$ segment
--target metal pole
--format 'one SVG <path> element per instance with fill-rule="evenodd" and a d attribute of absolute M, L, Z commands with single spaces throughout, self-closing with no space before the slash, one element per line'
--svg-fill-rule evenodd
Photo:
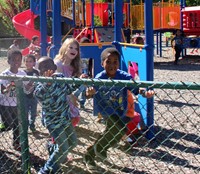
<path fill-rule="evenodd" d="M 40 32 L 41 38 L 40 42 L 42 43 L 40 43 L 41 49 L 41 56 L 46 56 L 47 54 L 47 49 L 46 51 L 47 47 L 47 16 L 46 14 L 47 0 L 41 0 L 40 3 L 40 26 L 43 26 L 41 27 L 40 28 Z"/>
<path fill-rule="evenodd" d="M 24 92 L 22 87 L 23 85 L 23 81 L 21 80 L 17 80 L 15 81 L 17 96 L 17 104 L 19 120 L 20 138 L 21 149 L 22 161 L 22 170 L 24 174 L 27 174 L 31 172 L 30 169 L 30 161 L 29 152 L 28 135 L 28 121 L 27 119 L 25 110 L 24 105 Z"/>
<path fill-rule="evenodd" d="M 50 53 L 52 53 L 51 58 L 53 58 L 57 55 L 61 45 L 61 4 L 60 0 L 53 0 L 53 23 L 52 27 L 53 31 L 53 44 L 54 44 L 52 48 L 52 52 Z"/>
<path fill-rule="evenodd" d="M 114 40 L 118 42 L 121 42 L 121 30 L 123 22 L 123 11 L 122 9 L 123 5 L 123 1 L 115 0 L 114 3 L 114 14 L 115 18 L 114 16 L 115 25 L 114 32 L 115 30 L 114 35 Z"/>
<path fill-rule="evenodd" d="M 146 1 L 145 2 L 144 8 L 145 10 L 145 34 L 146 42 L 145 46 L 146 50 L 146 62 L 147 60 L 146 67 L 146 73 L 147 81 L 153 81 L 154 63 L 153 57 L 154 53 L 154 47 L 153 22 L 153 4 L 152 0 L 148 0 Z M 150 139 L 154 137 L 154 107 L 153 102 L 154 104 L 153 98 L 149 99 L 147 99 L 147 125 L 149 129 L 148 130 L 147 134 L 147 138 Z"/>

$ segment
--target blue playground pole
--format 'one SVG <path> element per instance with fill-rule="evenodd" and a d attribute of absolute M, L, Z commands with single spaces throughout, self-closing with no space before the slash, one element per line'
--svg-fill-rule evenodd
<path fill-rule="evenodd" d="M 144 5 L 145 13 L 145 35 L 146 41 L 145 45 L 146 53 L 146 62 L 147 60 L 146 67 L 146 73 L 147 81 L 153 81 L 153 76 L 154 76 L 153 72 L 154 68 L 154 62 L 153 58 L 154 52 L 154 47 L 153 22 L 153 4 L 152 0 L 147 0 Z M 147 114 L 148 112 L 147 119 L 147 125 L 149 129 L 149 130 L 147 133 L 147 138 L 150 139 L 154 137 L 154 107 L 153 105 L 154 101 L 152 97 L 151 99 L 147 99 Z"/>
<path fill-rule="evenodd" d="M 46 56 L 47 54 L 46 47 L 47 49 L 47 21 L 46 8 L 46 4 L 47 0 L 41 0 L 40 3 L 40 27 L 41 25 L 40 29 L 40 33 L 41 39 L 40 41 L 41 45 L 40 43 L 41 49 L 41 56 Z"/>
<path fill-rule="evenodd" d="M 75 13 L 76 15 L 75 10 L 76 10 L 75 7 L 75 0 L 73 0 L 72 4 L 73 12 L 73 27 L 76 27 L 76 18 Z"/>
<path fill-rule="evenodd" d="M 53 31 L 53 46 L 51 50 L 50 56 L 52 57 L 50 58 L 54 58 L 57 55 L 61 45 L 61 4 L 60 0 L 53 0 L 53 23 L 52 27 Z"/>
<path fill-rule="evenodd" d="M 114 16 L 115 21 L 114 36 L 114 40 L 117 42 L 121 42 L 121 30 L 123 22 L 123 11 L 122 9 L 123 5 L 123 1 L 117 0 L 115 0 L 114 3 L 114 10 L 115 8 L 114 13 L 115 11 Z"/>

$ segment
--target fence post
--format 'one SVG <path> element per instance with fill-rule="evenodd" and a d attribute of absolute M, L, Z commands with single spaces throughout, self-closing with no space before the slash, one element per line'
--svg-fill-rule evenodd
<path fill-rule="evenodd" d="M 25 111 L 24 102 L 24 94 L 25 96 L 23 89 L 23 82 L 22 80 L 18 80 L 16 81 L 15 81 L 17 96 L 17 103 L 19 120 L 20 136 L 21 153 L 22 159 L 22 171 L 24 174 L 28 174 L 32 173 L 30 171 L 29 158 L 29 154 L 28 137 L 28 118 L 27 120 Z"/>

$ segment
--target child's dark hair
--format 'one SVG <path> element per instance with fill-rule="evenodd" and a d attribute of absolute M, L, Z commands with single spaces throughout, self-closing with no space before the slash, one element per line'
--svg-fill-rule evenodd
<path fill-rule="evenodd" d="M 26 58 L 31 58 L 35 63 L 36 61 L 36 59 L 34 55 L 30 54 L 26 55 L 28 56 L 25 56 L 24 60 L 28 59 Z"/>
<path fill-rule="evenodd" d="M 36 35 L 35 34 L 32 38 L 32 40 L 33 42 L 37 40 L 38 39 L 40 38 Z"/>
<path fill-rule="evenodd" d="M 101 62 L 105 62 L 104 61 L 107 57 L 111 55 L 115 55 L 118 56 L 119 60 L 120 59 L 120 55 L 119 51 L 115 48 L 113 47 L 109 47 L 111 48 L 106 48 L 106 49 L 102 51 L 101 56 Z"/>
<path fill-rule="evenodd" d="M 20 55 L 22 59 L 22 55 L 21 51 L 17 50 L 10 50 L 7 52 L 7 57 L 9 62 L 13 57 L 15 57 L 16 55 Z"/>
<path fill-rule="evenodd" d="M 57 68 L 57 67 L 54 62 L 52 58 L 51 60 L 51 58 L 47 56 L 44 56 L 40 58 L 38 62 L 38 68 L 40 71 L 41 76 L 43 72 L 41 72 L 41 69 L 43 69 L 42 65 L 46 65 L 50 62 L 52 65 L 53 70 L 56 70 Z M 47 68 L 46 66 L 45 68 Z"/>
<path fill-rule="evenodd" d="M 183 30 L 181 29 L 176 29 L 174 35 L 178 36 L 177 35 L 177 32 L 180 31 L 181 32 L 181 36 L 184 37 L 185 35 Z"/>
<path fill-rule="evenodd" d="M 140 36 L 138 36 L 135 40 L 136 45 L 137 44 L 139 44 L 143 45 L 144 43 L 144 39 Z"/>

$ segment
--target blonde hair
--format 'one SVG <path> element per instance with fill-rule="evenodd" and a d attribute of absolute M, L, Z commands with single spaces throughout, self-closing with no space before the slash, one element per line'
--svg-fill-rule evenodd
<path fill-rule="evenodd" d="M 77 55 L 72 61 L 70 65 L 71 65 L 73 69 L 72 76 L 79 77 L 81 73 L 81 64 L 80 51 L 80 47 L 79 43 L 76 39 L 72 38 L 67 38 L 63 43 L 60 49 L 59 48 L 59 52 L 56 56 L 54 60 L 61 60 L 59 61 L 64 62 L 65 57 L 66 53 L 66 49 L 67 50 L 69 45 L 72 44 L 76 44 L 78 49 L 78 53 Z"/>

